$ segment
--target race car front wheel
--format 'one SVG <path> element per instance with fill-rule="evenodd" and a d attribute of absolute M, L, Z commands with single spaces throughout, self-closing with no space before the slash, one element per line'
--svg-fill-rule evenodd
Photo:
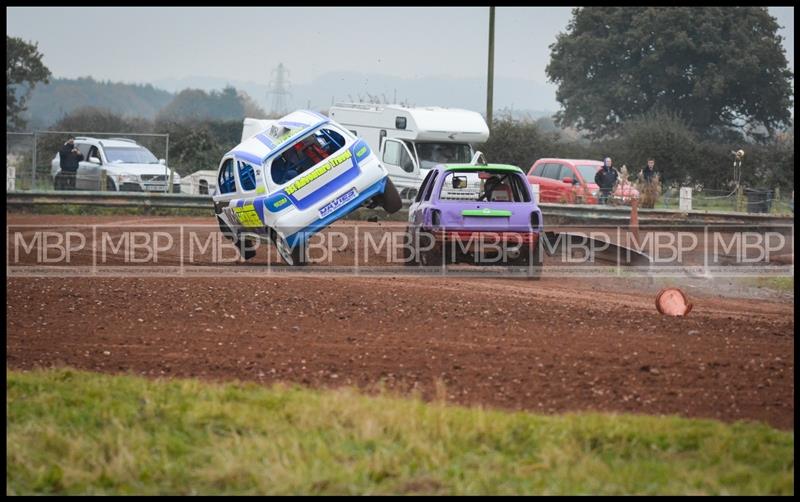
<path fill-rule="evenodd" d="M 284 237 L 273 230 L 271 234 L 273 242 L 278 252 L 286 264 L 290 266 L 302 266 L 307 264 L 307 255 L 305 243 L 301 240 L 294 248 L 290 247 Z"/>
<path fill-rule="evenodd" d="M 382 198 L 382 206 L 387 213 L 394 213 L 398 211 L 402 208 L 402 200 L 399 193 L 390 178 L 387 178 L 386 185 Z"/>

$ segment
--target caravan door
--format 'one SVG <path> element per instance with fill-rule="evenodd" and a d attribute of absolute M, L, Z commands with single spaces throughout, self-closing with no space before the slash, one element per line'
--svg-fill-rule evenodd
<path fill-rule="evenodd" d="M 419 167 L 407 146 L 401 140 L 388 138 L 383 141 L 381 149 L 381 160 L 387 169 L 389 176 L 403 199 L 412 199 L 416 194 L 421 182 Z"/>

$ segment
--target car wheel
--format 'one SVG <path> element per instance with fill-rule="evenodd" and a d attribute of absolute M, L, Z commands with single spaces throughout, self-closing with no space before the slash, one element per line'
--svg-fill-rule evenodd
<path fill-rule="evenodd" d="M 420 265 L 428 267 L 440 267 L 444 262 L 444 258 L 443 254 L 445 248 L 440 244 L 433 244 L 434 236 L 429 232 L 422 232 L 418 234 L 418 246 L 416 254 L 419 261 Z"/>
<path fill-rule="evenodd" d="M 108 191 L 117 191 L 116 185 L 112 179 L 107 177 L 106 180 L 106 185 L 105 190 Z"/>
<path fill-rule="evenodd" d="M 220 231 L 227 239 L 231 240 L 235 240 L 234 233 L 226 223 L 218 216 L 216 216 L 219 225 Z"/>
<path fill-rule="evenodd" d="M 382 205 L 385 211 L 390 214 L 399 211 L 402 207 L 402 200 L 399 193 L 390 178 L 387 178 L 386 186 L 382 198 Z"/>
<path fill-rule="evenodd" d="M 401 253 L 401 256 L 403 260 L 403 264 L 406 266 L 411 266 L 416 265 L 414 242 L 414 235 L 410 226 L 407 226 L 404 232 L 404 236 L 403 245 Z"/>
<path fill-rule="evenodd" d="M 246 237 L 240 234 L 236 244 L 242 257 L 246 260 L 249 260 L 255 257 L 256 251 L 254 248 L 254 238 L 250 237 Z"/>
<path fill-rule="evenodd" d="M 271 233 L 272 240 L 278 252 L 286 264 L 290 266 L 303 266 L 307 264 L 307 254 L 305 244 L 301 242 L 293 248 L 290 247 L 284 237 L 273 230 Z"/>
<path fill-rule="evenodd" d="M 523 246 L 520 250 L 520 255 L 513 260 L 509 260 L 512 269 L 519 267 L 524 267 L 524 271 L 528 279 L 533 280 L 540 280 L 543 266 L 543 262 L 540 250 L 541 246 L 538 245 L 532 249 L 528 246 Z"/>

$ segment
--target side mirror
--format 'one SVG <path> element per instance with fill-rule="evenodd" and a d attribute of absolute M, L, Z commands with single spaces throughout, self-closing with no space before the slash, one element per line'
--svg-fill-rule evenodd
<path fill-rule="evenodd" d="M 562 177 L 562 182 L 568 184 L 572 184 L 574 183 L 573 178 L 569 177 L 564 177 L 563 179 Z"/>
<path fill-rule="evenodd" d="M 162 165 L 166 165 L 166 163 L 165 159 L 159 159 L 159 164 Z"/>
<path fill-rule="evenodd" d="M 101 164 L 101 160 L 97 157 L 90 157 L 89 160 L 89 162 L 97 164 Z"/>

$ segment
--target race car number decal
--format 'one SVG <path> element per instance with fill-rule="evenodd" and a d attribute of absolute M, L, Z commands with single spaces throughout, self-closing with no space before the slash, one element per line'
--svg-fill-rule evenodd
<path fill-rule="evenodd" d="M 258 227 L 263 226 L 263 223 L 259 217 L 253 205 L 248 205 L 241 207 L 233 207 L 232 209 L 236 215 L 237 218 L 241 224 L 246 227 Z"/>
<path fill-rule="evenodd" d="M 319 210 L 320 216 L 322 218 L 334 211 L 356 197 L 357 192 L 354 186 L 347 192 L 332 201 L 324 206 Z"/>

